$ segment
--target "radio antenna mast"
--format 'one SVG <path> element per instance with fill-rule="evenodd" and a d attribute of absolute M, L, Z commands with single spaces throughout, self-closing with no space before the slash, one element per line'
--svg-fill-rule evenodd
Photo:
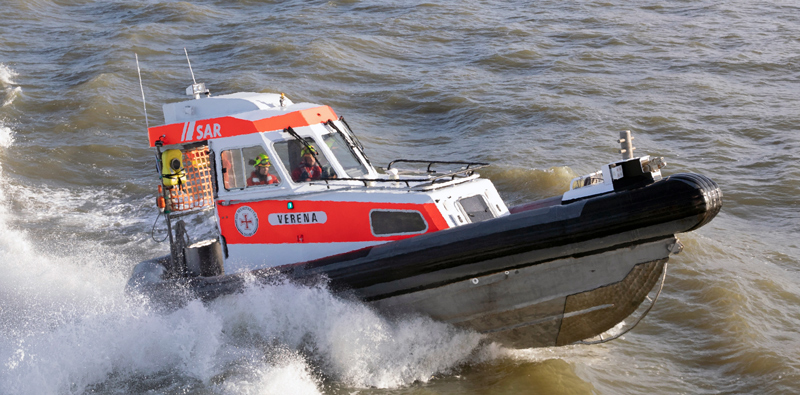
<path fill-rule="evenodd" d="M 200 99 L 200 94 L 205 94 L 207 97 L 210 96 L 210 91 L 206 88 L 204 83 L 197 83 L 192 69 L 191 63 L 188 56 L 188 52 L 184 46 L 184 51 L 186 56 L 187 62 L 189 65 L 191 76 L 192 74 L 193 84 L 187 88 L 186 93 L 187 95 L 194 96 L 195 99 Z"/>
<path fill-rule="evenodd" d="M 188 52 L 186 48 L 184 46 L 184 50 L 187 60 L 187 62 L 189 66 L 193 81 L 193 84 L 196 84 L 196 81 L 192 68 L 188 55 Z"/>
<path fill-rule="evenodd" d="M 143 88 L 142 80 L 137 53 L 135 53 L 138 77 L 139 77 L 140 88 L 142 96 L 144 113 L 145 117 L 146 127 L 149 131 L 149 124 L 146 107 L 146 103 L 145 96 Z"/>

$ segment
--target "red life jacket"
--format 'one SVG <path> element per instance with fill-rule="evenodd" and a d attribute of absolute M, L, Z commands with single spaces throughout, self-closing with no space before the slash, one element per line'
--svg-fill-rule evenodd
<path fill-rule="evenodd" d="M 262 179 L 258 173 L 258 171 L 253 171 L 250 176 L 247 180 L 247 185 L 250 186 L 261 185 L 265 185 L 272 184 L 278 182 L 277 178 L 270 174 L 268 174 Z"/>
<path fill-rule="evenodd" d="M 292 172 L 292 178 L 296 181 L 304 181 L 307 179 L 316 180 L 320 179 L 322 174 L 322 170 L 319 165 L 309 166 L 304 165 L 306 164 L 302 164 Z"/>

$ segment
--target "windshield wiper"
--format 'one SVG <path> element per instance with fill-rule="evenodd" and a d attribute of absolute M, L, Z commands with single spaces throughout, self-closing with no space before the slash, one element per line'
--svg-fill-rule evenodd
<path fill-rule="evenodd" d="M 292 127 L 288 127 L 282 131 L 289 134 L 301 143 L 309 153 L 313 156 L 316 163 L 320 163 L 317 159 L 317 153 L 315 148 L 308 143 L 308 141 L 295 132 Z"/>
<path fill-rule="evenodd" d="M 340 121 L 345 125 L 350 133 L 349 135 L 345 133 L 341 130 L 334 124 L 332 120 L 328 120 L 325 124 L 331 127 L 342 136 L 344 140 L 348 143 L 348 147 L 353 154 L 358 157 L 355 152 L 354 148 L 358 150 L 363 158 L 365 159 L 369 167 L 373 167 L 369 159 L 365 153 L 363 147 L 359 141 L 345 121 L 343 117 L 340 117 Z"/>

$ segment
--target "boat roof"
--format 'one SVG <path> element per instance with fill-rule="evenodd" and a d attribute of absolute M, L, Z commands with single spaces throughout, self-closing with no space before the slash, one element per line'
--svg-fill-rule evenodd
<path fill-rule="evenodd" d="M 329 106 L 310 103 L 293 103 L 285 97 L 281 105 L 281 94 L 265 93 L 241 92 L 232 94 L 190 100 L 163 105 L 165 125 L 148 128 L 149 145 L 153 148 L 159 139 L 163 145 L 187 144 L 211 139 L 284 129 L 288 127 L 297 128 L 339 119 Z"/>

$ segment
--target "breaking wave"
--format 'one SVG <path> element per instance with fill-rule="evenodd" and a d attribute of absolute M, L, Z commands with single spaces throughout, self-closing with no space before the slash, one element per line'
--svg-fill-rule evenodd
<path fill-rule="evenodd" d="M 173 312 L 162 313 L 137 298 L 127 299 L 119 290 L 123 285 L 120 276 L 65 261 L 45 257 L 45 269 L 53 274 L 40 284 L 33 284 L 34 277 L 12 272 L 11 279 L 24 285 L 15 289 L 15 295 L 3 294 L 4 301 L 17 297 L 27 299 L 2 316 L 4 333 L 0 347 L 0 393 L 77 393 L 113 389 L 125 392 L 167 391 L 206 388 L 225 393 L 286 393 L 287 388 L 296 393 L 319 393 L 325 378 L 352 387 L 391 388 L 429 380 L 435 374 L 448 371 L 467 360 L 480 341 L 480 336 L 420 317 L 393 322 L 378 315 L 363 304 L 343 300 L 331 295 L 325 288 L 282 285 L 263 288 L 254 286 L 242 294 L 206 305 L 196 300 Z"/>
<path fill-rule="evenodd" d="M 7 148 L 11 146 L 14 142 L 15 133 L 13 129 L 6 125 L 4 123 L 1 119 L 0 121 L 0 147 Z"/>
<path fill-rule="evenodd" d="M 2 96 L 0 96 L 0 102 L 2 102 L 2 107 L 12 104 L 15 98 L 20 94 L 22 90 L 13 80 L 18 74 L 13 70 L 0 62 L 0 89 L 2 89 Z"/>

